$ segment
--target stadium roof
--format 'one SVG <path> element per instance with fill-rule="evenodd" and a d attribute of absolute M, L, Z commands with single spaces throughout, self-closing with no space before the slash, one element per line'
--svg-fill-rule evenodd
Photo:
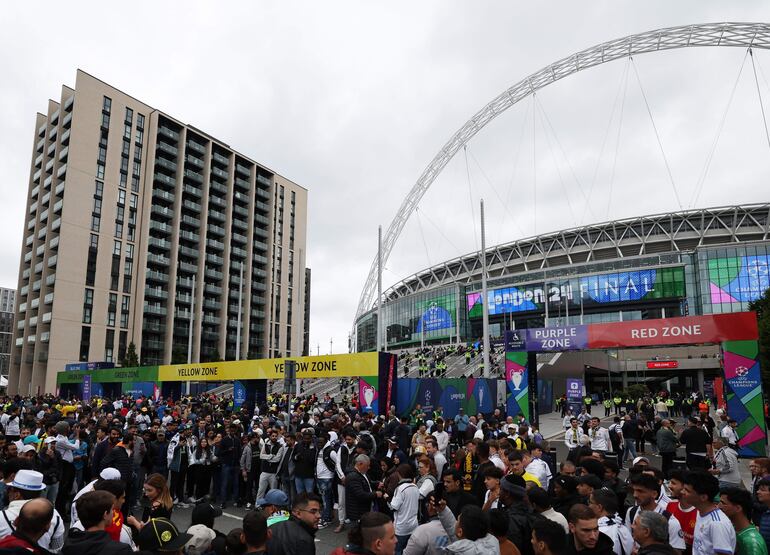
<path fill-rule="evenodd" d="M 700 247 L 768 240 L 770 236 L 770 202 L 680 211 L 618 220 L 558 231 L 493 246 L 486 250 L 489 279 L 495 279 L 524 272 L 555 268 L 576 264 L 664 253 L 691 251 Z M 481 251 L 476 251 L 438 264 L 409 276 L 383 292 L 384 300 L 389 301 L 445 285 L 464 284 L 480 281 L 482 264 Z"/>

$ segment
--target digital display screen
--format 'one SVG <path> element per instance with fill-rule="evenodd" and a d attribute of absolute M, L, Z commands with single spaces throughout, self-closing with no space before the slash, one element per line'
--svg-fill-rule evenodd
<path fill-rule="evenodd" d="M 621 302 L 630 303 L 653 299 L 680 298 L 685 296 L 684 275 L 684 268 L 678 267 L 597 274 L 575 278 L 493 289 L 488 292 L 488 306 L 490 315 L 543 310 L 546 298 L 550 306 L 557 306 L 567 303 L 572 307 Z M 468 316 L 473 318 L 482 316 L 482 294 L 478 292 L 466 294 Z"/>
<path fill-rule="evenodd" d="M 709 282 L 711 302 L 715 304 L 724 303 L 736 303 L 753 301 L 761 297 L 766 289 L 770 286 L 770 276 L 768 272 L 768 265 L 769 261 L 767 255 L 755 255 L 712 259 L 708 261 Z"/>

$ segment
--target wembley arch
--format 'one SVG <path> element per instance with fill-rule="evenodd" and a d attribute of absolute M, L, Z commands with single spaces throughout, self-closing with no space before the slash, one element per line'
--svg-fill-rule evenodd
<path fill-rule="evenodd" d="M 672 27 L 644 32 L 605 42 L 573 54 L 555 62 L 525 77 L 490 101 L 472 116 L 443 146 L 427 166 L 403 201 L 397 213 L 389 225 L 383 238 L 381 256 L 375 255 L 361 293 L 353 326 L 355 331 L 355 321 L 371 309 L 376 299 L 378 260 L 385 264 L 410 216 L 417 207 L 422 197 L 448 163 L 465 144 L 495 118 L 522 100 L 546 86 L 577 72 L 605 63 L 635 55 L 674 49 L 696 47 L 730 47 L 770 49 L 770 23 L 750 23 L 722 22 Z"/>

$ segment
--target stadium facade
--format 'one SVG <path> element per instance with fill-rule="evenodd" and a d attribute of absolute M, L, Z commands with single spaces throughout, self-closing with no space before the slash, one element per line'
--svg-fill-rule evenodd
<path fill-rule="evenodd" d="M 501 339 L 505 330 L 576 324 L 634 320 L 743 311 L 770 286 L 770 204 L 762 203 L 664 213 L 569 229 L 499 245 L 487 249 L 490 335 Z M 385 351 L 441 343 L 478 341 L 482 336 L 481 252 L 476 252 L 435 265 L 409 277 L 383 291 Z M 375 306 L 356 320 L 355 349 L 360 352 L 377 349 L 377 311 Z"/>

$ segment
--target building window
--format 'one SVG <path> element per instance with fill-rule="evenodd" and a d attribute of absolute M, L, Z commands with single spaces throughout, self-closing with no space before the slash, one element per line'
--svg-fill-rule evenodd
<path fill-rule="evenodd" d="M 125 249 L 125 255 L 127 260 L 131 260 L 133 259 L 134 249 L 134 245 L 132 244 L 127 243 Z"/>
<path fill-rule="evenodd" d="M 91 230 L 98 233 L 99 232 L 100 224 L 100 217 L 96 215 L 92 215 L 91 226 Z"/>
<path fill-rule="evenodd" d="M 99 163 L 97 163 L 96 177 L 100 179 L 104 179 L 105 173 L 105 168 L 103 164 Z"/>
<path fill-rule="evenodd" d="M 130 203 L 129 205 L 131 209 L 136 210 L 138 203 L 138 195 L 134 194 L 131 194 L 130 199 Z"/>
<path fill-rule="evenodd" d="M 103 110 L 109 113 L 111 109 L 111 100 L 109 97 L 105 96 L 103 98 Z"/>
<path fill-rule="evenodd" d="M 97 197 L 99 198 L 94 198 L 93 209 L 93 215 L 99 216 L 101 215 L 101 211 L 102 203 L 101 197 Z"/>
<path fill-rule="evenodd" d="M 123 224 L 121 223 L 116 223 L 115 230 L 115 237 L 118 238 L 122 238 L 123 232 Z"/>
<path fill-rule="evenodd" d="M 89 359 L 90 333 L 91 329 L 87 326 L 83 326 L 81 329 L 81 336 L 79 354 L 79 361 L 88 361 Z"/>
<path fill-rule="evenodd" d="M 129 125 L 132 124 L 133 118 L 133 111 L 132 109 L 127 107 L 126 109 L 125 118 L 125 123 Z"/>
<path fill-rule="evenodd" d="M 125 188 L 127 185 L 127 177 L 128 179 L 127 173 L 126 173 L 122 171 L 120 172 L 119 173 L 119 187 L 121 187 Z"/>
<path fill-rule="evenodd" d="M 117 305 L 117 294 L 113 293 L 109 293 L 109 301 L 107 319 L 107 326 L 113 327 L 115 326 Z"/>
<path fill-rule="evenodd" d="M 113 255 L 119 257 L 120 257 L 121 253 L 122 245 L 121 241 L 115 240 L 114 242 Z"/>
<path fill-rule="evenodd" d="M 97 198 L 101 199 L 103 195 L 103 186 L 104 188 L 103 182 L 99 181 L 95 181 L 95 188 L 94 197 Z"/>
<path fill-rule="evenodd" d="M 125 205 L 126 194 L 125 190 L 120 189 L 118 193 L 118 204 L 122 206 L 123 205 Z"/>
<path fill-rule="evenodd" d="M 83 314 L 83 323 L 90 324 L 92 321 L 93 294 L 93 289 L 86 288 L 84 293 Z"/>
<path fill-rule="evenodd" d="M 137 114 L 137 129 L 143 129 L 144 127 L 145 116 L 141 114 Z"/>
<path fill-rule="evenodd" d="M 95 249 L 98 248 L 98 235 L 94 234 L 90 234 L 90 241 L 89 248 Z"/>
<path fill-rule="evenodd" d="M 105 361 L 109 362 L 113 362 L 115 331 L 113 330 L 107 330 L 105 336 Z"/>

